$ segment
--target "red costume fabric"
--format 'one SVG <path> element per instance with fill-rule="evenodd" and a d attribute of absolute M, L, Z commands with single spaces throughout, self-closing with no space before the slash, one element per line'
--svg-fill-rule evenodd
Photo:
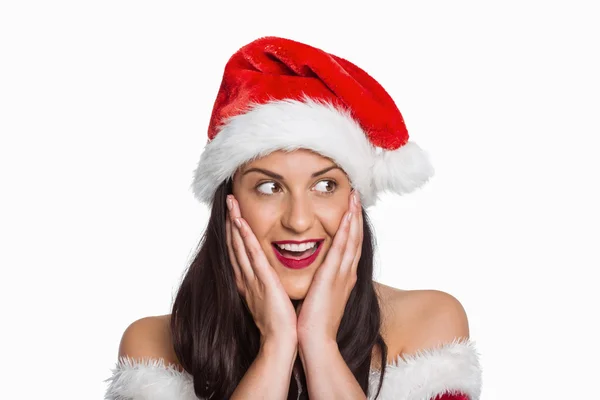
<path fill-rule="evenodd" d="M 216 136 L 221 122 L 244 111 L 250 102 L 261 104 L 274 100 L 292 99 L 301 100 L 305 97 L 329 102 L 352 111 L 353 117 L 363 128 L 373 145 L 390 150 L 396 149 L 408 142 L 408 133 L 402 115 L 393 100 L 383 87 L 363 70 L 346 60 L 309 45 L 286 39 L 274 37 L 267 37 L 256 40 L 242 48 L 232 56 L 225 68 L 223 80 L 215 102 L 208 133 L 210 140 Z"/>

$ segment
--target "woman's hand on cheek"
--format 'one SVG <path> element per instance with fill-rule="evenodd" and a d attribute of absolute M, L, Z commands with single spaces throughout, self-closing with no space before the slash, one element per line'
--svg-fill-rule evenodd
<path fill-rule="evenodd" d="M 245 300 L 256 324 L 261 333 L 261 343 L 268 341 L 273 341 L 280 345 L 286 345 L 297 346 L 297 319 L 293 305 L 278 276 L 269 263 L 257 239 L 247 223 L 241 216 L 238 203 L 233 196 L 229 195 L 227 199 L 228 213 L 226 220 L 227 245 L 229 257 L 233 268 L 238 291 Z"/>
<path fill-rule="evenodd" d="M 325 259 L 314 275 L 309 291 L 297 311 L 298 315 L 297 329 L 300 347 L 304 344 L 317 343 L 336 341 L 337 332 L 349 297 L 357 279 L 357 268 L 361 253 L 363 237 L 363 221 L 362 212 L 357 193 L 353 192 L 349 200 L 350 204 L 348 212 L 343 215 L 340 225 Z"/>

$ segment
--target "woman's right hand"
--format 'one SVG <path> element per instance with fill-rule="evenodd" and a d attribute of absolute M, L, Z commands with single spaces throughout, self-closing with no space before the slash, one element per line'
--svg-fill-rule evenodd
<path fill-rule="evenodd" d="M 245 300 L 256 324 L 261 333 L 261 345 L 266 342 L 291 343 L 295 346 L 297 345 L 297 317 L 294 307 L 277 274 L 268 261 L 260 244 L 248 224 L 241 216 L 238 201 L 230 194 L 227 198 L 227 205 L 229 212 L 226 221 L 227 246 L 231 262 L 233 267 L 238 291 Z"/>

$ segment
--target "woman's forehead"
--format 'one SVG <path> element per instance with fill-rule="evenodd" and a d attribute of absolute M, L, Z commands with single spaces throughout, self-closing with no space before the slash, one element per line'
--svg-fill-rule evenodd
<path fill-rule="evenodd" d="M 266 170 L 277 173 L 281 175 L 311 176 L 317 172 L 336 167 L 333 171 L 337 171 L 346 174 L 333 160 L 310 150 L 300 149 L 290 151 L 278 150 L 267 155 L 250 161 L 244 164 L 238 169 L 237 173 L 245 174 L 247 172 L 254 169 Z"/>
<path fill-rule="evenodd" d="M 298 150 L 289 151 L 279 150 L 262 157 L 249 161 L 241 167 L 241 170 L 259 167 L 282 168 L 302 168 L 319 170 L 330 166 L 337 165 L 333 160 L 310 150 L 302 149 L 296 149 Z"/>

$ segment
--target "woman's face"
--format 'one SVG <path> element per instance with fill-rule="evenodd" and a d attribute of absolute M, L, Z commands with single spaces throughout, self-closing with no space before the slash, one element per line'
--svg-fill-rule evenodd
<path fill-rule="evenodd" d="M 312 278 L 327 254 L 344 213 L 348 210 L 349 198 L 352 189 L 346 174 L 329 159 L 307 150 L 302 149 L 291 152 L 278 151 L 242 166 L 233 177 L 233 194 L 239 203 L 241 215 L 247 222 L 261 245 L 271 266 L 277 273 L 289 297 L 294 300 L 304 299 L 312 282 Z M 317 258 L 306 267 L 295 269 L 288 267 L 281 257 L 296 259 L 306 258 L 316 251 L 314 247 L 301 252 L 307 246 L 282 249 L 275 243 L 285 241 L 319 241 Z"/>

